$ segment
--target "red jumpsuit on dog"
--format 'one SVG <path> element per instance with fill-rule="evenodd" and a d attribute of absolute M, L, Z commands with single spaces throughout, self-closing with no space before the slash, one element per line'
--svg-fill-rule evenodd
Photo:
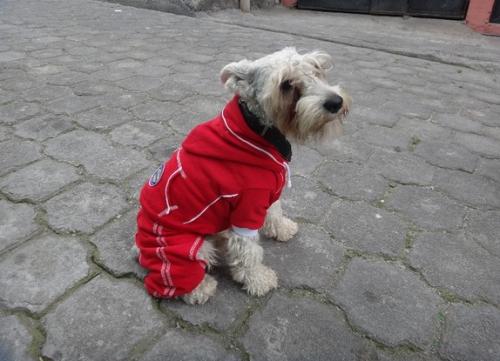
<path fill-rule="evenodd" d="M 138 229 L 136 235 L 136 244 L 139 249 L 139 264 L 149 271 L 144 281 L 147 292 L 156 297 L 175 297 L 191 292 L 204 278 L 206 263 L 197 256 L 205 235 L 214 234 L 232 227 L 236 230 L 255 232 L 263 225 L 267 209 L 278 199 L 289 175 L 286 158 L 276 147 L 250 127 L 242 114 L 242 110 L 237 95 L 225 107 L 219 116 L 194 128 L 171 158 L 158 168 L 141 190 L 140 199 L 140 209 L 137 217 Z"/>

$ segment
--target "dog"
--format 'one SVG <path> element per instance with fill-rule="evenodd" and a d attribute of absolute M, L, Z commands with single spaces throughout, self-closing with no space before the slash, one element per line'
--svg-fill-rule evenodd
<path fill-rule="evenodd" d="M 206 272 L 222 258 L 231 275 L 251 296 L 262 296 L 278 286 L 276 273 L 263 263 L 263 249 L 259 244 L 259 231 L 265 236 L 283 242 L 292 238 L 298 231 L 298 224 L 283 215 L 279 199 L 282 191 L 290 182 L 291 141 L 300 144 L 326 138 L 333 132 L 338 132 L 351 106 L 350 98 L 341 87 L 327 84 L 326 74 L 332 67 L 330 55 L 317 51 L 300 54 L 294 48 L 288 47 L 254 61 L 246 59 L 226 65 L 220 73 L 221 82 L 234 95 L 218 116 L 195 127 L 169 159 L 155 171 L 141 190 L 135 242 L 139 264 L 149 272 L 144 279 L 145 289 L 153 296 L 159 298 L 182 298 L 187 304 L 203 304 L 215 293 L 217 281 Z"/>

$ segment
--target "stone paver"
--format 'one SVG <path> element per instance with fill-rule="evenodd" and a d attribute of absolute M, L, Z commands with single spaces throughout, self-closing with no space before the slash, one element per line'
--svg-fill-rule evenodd
<path fill-rule="evenodd" d="M 328 163 L 320 167 L 318 171 L 318 177 L 321 183 L 336 195 L 350 199 L 357 200 L 366 200 L 371 201 L 379 199 L 384 193 L 388 182 L 381 177 L 374 171 L 365 164 L 337 162 L 333 163 Z"/>
<path fill-rule="evenodd" d="M 297 235 L 291 240 L 285 243 L 269 240 L 264 241 L 263 244 L 265 251 L 265 262 L 269 265 L 277 272 L 279 280 L 279 284 L 288 287 L 307 287 L 315 289 L 326 289 L 332 281 L 332 277 L 340 267 L 345 252 L 342 246 L 337 242 L 333 241 L 327 233 L 319 227 L 307 224 L 301 224 Z"/>
<path fill-rule="evenodd" d="M 368 164 L 375 169 L 379 173 L 388 179 L 404 184 L 429 185 L 432 183 L 435 170 L 421 159 L 407 153 L 384 151 L 378 151 L 370 159 Z"/>
<path fill-rule="evenodd" d="M 147 146 L 167 134 L 168 130 L 159 124 L 148 122 L 129 122 L 119 127 L 118 127 L 111 132 L 111 139 L 114 141 L 123 145 L 128 145 Z"/>
<path fill-rule="evenodd" d="M 96 256 L 97 261 L 116 275 L 121 276 L 132 272 L 139 277 L 144 277 L 145 271 L 139 266 L 131 249 L 135 239 L 136 225 L 136 220 L 137 212 L 133 210 L 120 217 L 106 226 L 95 234 L 95 235 L 89 240 L 97 246 L 98 255 Z"/>
<path fill-rule="evenodd" d="M 241 359 L 237 354 L 226 351 L 223 347 L 212 340 L 208 336 L 190 334 L 179 330 L 168 330 L 155 345 L 152 349 L 147 352 L 138 360 L 143 361 L 237 361 Z"/>
<path fill-rule="evenodd" d="M 445 168 L 463 170 L 469 172 L 473 172 L 476 167 L 479 157 L 466 150 L 461 146 L 454 144 L 444 143 L 438 140 L 434 142 L 419 143 L 414 153 L 423 158 L 428 162 L 433 165 Z"/>
<path fill-rule="evenodd" d="M 431 189 L 414 186 L 397 186 L 389 196 L 385 204 L 388 207 L 401 212 L 414 222 L 420 227 L 432 230 L 438 229 L 456 230 L 462 226 L 466 208 L 452 200 Z"/>
<path fill-rule="evenodd" d="M 490 252 L 500 258 L 500 242 L 498 241 L 500 238 L 500 229 L 499 225 L 500 219 L 500 211 L 480 212 L 482 211 L 471 211 L 466 220 L 466 231 L 469 238 L 473 239 Z"/>
<path fill-rule="evenodd" d="M 41 141 L 56 136 L 61 133 L 72 129 L 74 126 L 70 118 L 63 116 L 44 115 L 30 119 L 15 125 L 15 134 L 21 137 Z"/>
<path fill-rule="evenodd" d="M 464 360 L 493 361 L 497 360 L 500 353 L 500 311 L 496 308 L 486 305 L 469 306 L 461 304 L 455 304 L 447 311 L 446 326 L 443 338 L 443 342 L 439 351 L 443 358 L 447 360 Z"/>
<path fill-rule="evenodd" d="M 497 321 L 500 302 L 498 227 L 500 216 L 500 71 L 500 39 L 472 32 L 460 22 L 417 18 L 380 17 L 280 9 L 252 10 L 252 17 L 235 10 L 186 17 L 99 1 L 2 0 L 0 7 L 0 285 L 0 332 L 21 343 L 15 352 L 30 350 L 26 358 L 60 360 L 114 360 L 195 359 L 419 361 L 491 360 L 491 349 L 497 355 Z M 188 306 L 180 301 L 156 301 L 146 294 L 140 281 L 144 274 L 129 251 L 133 243 L 139 189 L 161 162 L 168 158 L 192 127 L 217 115 L 230 97 L 220 82 L 220 69 L 230 62 L 259 57 L 286 46 L 304 50 L 321 49 L 332 55 L 335 66 L 328 78 L 346 88 L 353 98 L 353 107 L 345 123 L 344 136 L 293 147 L 292 188 L 284 190 L 282 201 L 285 213 L 300 224 L 299 233 L 286 244 L 263 239 L 265 263 L 277 270 L 280 288 L 261 300 L 250 296 L 229 278 L 223 267 L 211 271 L 219 282 L 216 295 L 204 306 Z M 3 326 L 5 316 L 14 325 L 22 324 L 17 332 Z"/>
<path fill-rule="evenodd" d="M 27 360 L 34 360 L 34 356 L 30 355 L 28 350 L 32 341 L 32 337 L 29 332 L 29 330 L 26 326 L 22 324 L 16 316 L 10 315 L 12 316 L 0 316 L 0 359 L 6 361 Z"/>
<path fill-rule="evenodd" d="M 25 204 L 15 204 L 4 200 L 0 200 L 0 252 L 13 245 L 17 242 L 24 239 L 35 232 L 39 228 L 35 220 L 36 212 L 32 206 Z"/>
<path fill-rule="evenodd" d="M 68 298 L 56 306 L 54 310 L 42 319 L 43 324 L 47 331 L 46 341 L 41 353 L 55 360 L 107 360 L 111 361 L 127 359 L 127 356 L 139 341 L 161 334 L 163 326 L 163 318 L 153 307 L 151 299 L 145 292 L 135 285 L 126 281 L 113 281 L 103 276 L 98 276 L 80 288 Z"/>
<path fill-rule="evenodd" d="M 397 255 L 404 248 L 406 233 L 408 228 L 398 215 L 393 214 L 385 210 L 360 202 L 337 201 L 333 203 L 325 222 L 325 227 L 331 231 L 336 240 L 350 248 L 372 253 L 383 253 L 391 255 Z"/>
<path fill-rule="evenodd" d="M 33 312 L 39 312 L 45 308 L 75 283 L 87 275 L 89 268 L 86 262 L 86 249 L 74 238 L 55 236 L 45 236 L 29 242 L 13 251 L 8 258 L 0 259 L 0 271 L 2 275 L 0 279 L 0 306 L 14 308 L 19 307 L 27 309 Z"/>
<path fill-rule="evenodd" d="M 282 206 L 286 215 L 287 214 L 294 219 L 300 219 L 316 223 L 322 220 L 330 207 L 333 197 L 323 191 L 318 183 L 313 180 L 296 176 L 291 177 L 292 188 L 287 188 L 283 191 Z"/>
<path fill-rule="evenodd" d="M 416 274 L 413 274 L 399 265 L 376 261 L 370 261 L 356 258 L 349 265 L 344 276 L 337 287 L 331 291 L 332 296 L 346 312 L 352 323 L 366 332 L 372 337 L 389 346 L 395 346 L 409 343 L 421 347 L 428 346 L 433 337 L 433 331 L 437 325 L 437 314 L 439 310 L 440 299 L 436 292 L 425 285 Z"/>
<path fill-rule="evenodd" d="M 359 360 L 361 355 L 369 355 L 373 353 L 360 337 L 353 334 L 339 310 L 332 306 L 323 304 L 307 298 L 290 298 L 280 294 L 275 294 L 269 301 L 265 308 L 256 312 L 249 322 L 249 328 L 243 339 L 243 343 L 250 355 L 251 360 L 299 361 L 308 359 L 321 361 L 332 360 Z M 304 342 L 305 336 L 309 342 Z"/>
<path fill-rule="evenodd" d="M 409 256 L 412 266 L 420 270 L 429 283 L 435 287 L 446 289 L 459 296 L 470 300 L 485 299 L 500 305 L 500 264 L 497 257 L 491 254 L 476 243 L 468 239 L 462 234 L 424 233 L 417 237 Z"/>
<path fill-rule="evenodd" d="M 500 183 L 494 181 L 488 178 L 472 174 L 455 171 L 440 171 L 435 173 L 434 182 L 437 188 L 451 197 L 467 204 L 483 208 L 500 208 Z"/>
<path fill-rule="evenodd" d="M 116 186 L 110 185 L 96 185 L 89 183 L 83 183 L 49 200 L 45 205 L 49 225 L 58 231 L 72 232 L 76 231 L 90 233 L 97 227 L 102 225 L 120 213 L 127 206 L 124 195 Z"/>
<path fill-rule="evenodd" d="M 2 151 L 2 157 L 0 157 L 0 175 L 5 174 L 19 166 L 21 166 L 41 158 L 42 156 L 40 152 L 41 148 L 40 145 L 30 141 L 9 140 L 1 143 Z"/>
<path fill-rule="evenodd" d="M 77 171 L 73 166 L 63 163 L 59 163 L 49 159 L 45 159 L 32 164 L 10 174 L 0 180 L 0 189 L 12 198 L 17 200 L 28 199 L 34 201 L 39 201 L 44 199 L 57 191 L 63 187 L 79 179 L 79 175 Z"/>
<path fill-rule="evenodd" d="M 214 276 L 218 282 L 216 295 L 205 304 L 200 306 L 194 306 L 188 305 L 179 300 L 175 301 L 165 301 L 161 302 L 161 307 L 170 309 L 181 316 L 185 320 L 195 325 L 200 325 L 207 324 L 212 327 L 219 330 L 226 330 L 234 325 L 244 314 L 248 310 L 252 303 L 252 299 L 247 294 L 240 285 L 229 279 L 228 275 L 222 275 L 216 272 Z"/>
<path fill-rule="evenodd" d="M 113 145 L 102 135 L 92 132 L 79 130 L 75 130 L 52 139 L 47 142 L 46 153 L 60 160 L 70 162 L 76 165 L 83 165 L 88 172 L 101 178 L 121 179 L 136 172 L 141 169 L 147 164 L 147 160 L 143 154 L 135 150 L 128 148 L 119 148 Z"/>

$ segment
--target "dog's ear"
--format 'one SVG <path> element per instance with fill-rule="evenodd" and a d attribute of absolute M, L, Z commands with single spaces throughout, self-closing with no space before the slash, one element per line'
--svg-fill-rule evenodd
<path fill-rule="evenodd" d="M 333 65 L 332 60 L 330 55 L 324 52 L 320 51 L 315 51 L 308 54 L 306 54 L 307 58 L 317 67 L 325 71 L 330 71 L 333 67 Z"/>
<path fill-rule="evenodd" d="M 234 93 L 237 93 L 243 96 L 250 91 L 253 77 L 253 62 L 245 59 L 238 62 L 234 62 L 227 65 L 223 68 L 220 75 L 221 81 L 224 84 L 226 88 Z"/>

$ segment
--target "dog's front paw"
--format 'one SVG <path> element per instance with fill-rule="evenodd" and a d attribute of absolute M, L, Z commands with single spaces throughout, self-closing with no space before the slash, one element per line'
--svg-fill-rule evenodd
<path fill-rule="evenodd" d="M 190 293 L 182 296 L 182 299 L 188 304 L 194 305 L 197 304 L 203 304 L 208 301 L 209 298 L 215 294 L 216 289 L 217 285 L 217 281 L 213 277 L 209 275 L 205 275 L 205 277 L 201 283 Z"/>
<path fill-rule="evenodd" d="M 286 217 L 280 217 L 279 220 L 275 220 L 267 221 L 261 231 L 263 235 L 267 237 L 272 238 L 281 242 L 285 242 L 291 239 L 298 231 L 298 227 L 297 223 Z"/>
<path fill-rule="evenodd" d="M 282 217 L 280 224 L 276 228 L 276 234 L 274 238 L 279 241 L 284 242 L 285 242 L 291 239 L 298 231 L 298 224 L 290 219 L 286 217 Z"/>
<path fill-rule="evenodd" d="M 256 296 L 262 296 L 266 294 L 271 290 L 277 288 L 278 284 L 278 280 L 275 271 L 261 264 L 260 264 L 249 270 L 248 269 L 245 275 L 244 286 L 243 288 L 251 295 Z"/>

